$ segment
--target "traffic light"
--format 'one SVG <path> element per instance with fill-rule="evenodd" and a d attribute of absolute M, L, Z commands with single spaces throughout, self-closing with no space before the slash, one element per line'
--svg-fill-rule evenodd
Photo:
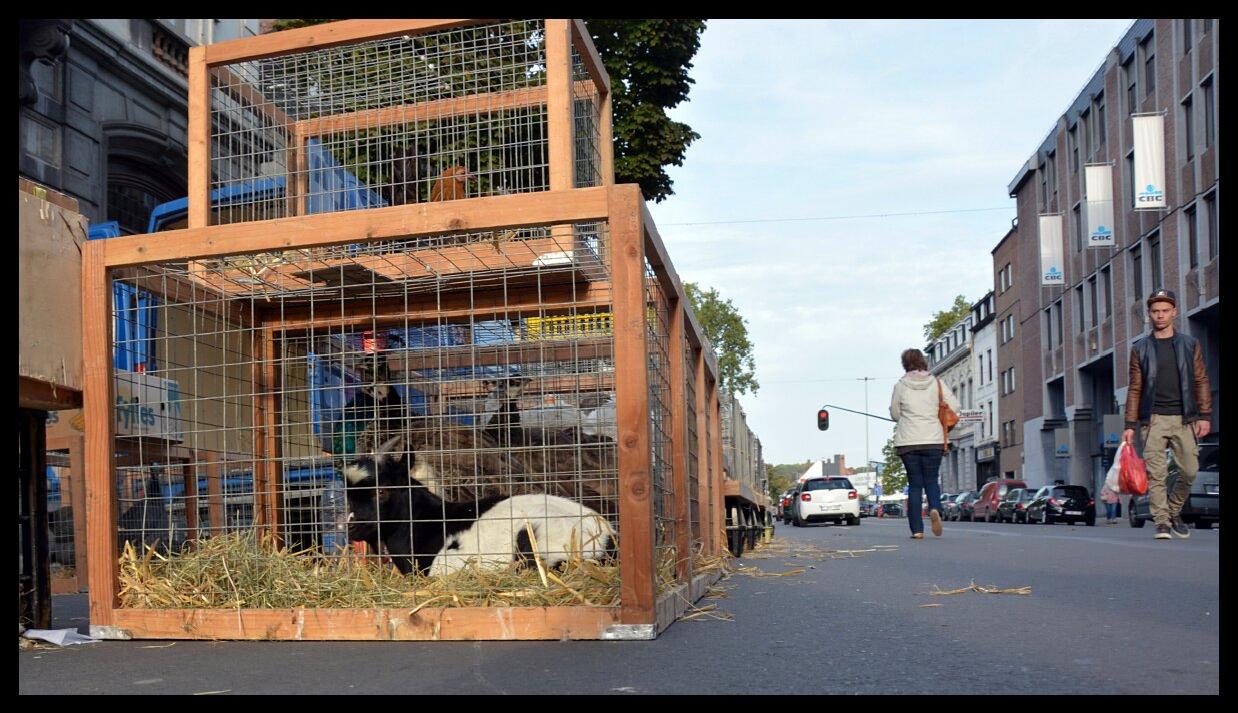
<path fill-rule="evenodd" d="M 823 408 L 818 411 L 817 420 L 818 429 L 824 431 L 829 429 L 829 414 L 828 410 Z"/>

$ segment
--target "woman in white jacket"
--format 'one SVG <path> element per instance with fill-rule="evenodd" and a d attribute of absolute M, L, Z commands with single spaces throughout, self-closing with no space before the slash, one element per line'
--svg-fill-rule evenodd
<path fill-rule="evenodd" d="M 913 539 L 923 539 L 924 526 L 921 511 L 921 490 L 927 493 L 932 532 L 937 536 L 942 534 L 941 517 L 942 509 L 939 480 L 939 469 L 945 449 L 946 438 L 944 429 L 938 417 L 939 404 L 942 399 L 956 412 L 962 408 L 950 389 L 939 386 L 941 381 L 929 373 L 925 357 L 919 349 L 909 349 L 902 352 L 901 359 L 905 374 L 894 387 L 890 407 L 890 415 L 896 422 L 893 444 L 905 467 L 908 479 L 909 493 L 907 516 Z"/>

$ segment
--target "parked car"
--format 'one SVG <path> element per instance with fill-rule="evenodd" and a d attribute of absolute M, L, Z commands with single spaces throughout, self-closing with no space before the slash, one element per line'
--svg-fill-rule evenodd
<path fill-rule="evenodd" d="M 904 517 L 903 506 L 897 502 L 887 502 L 882 504 L 882 517 Z"/>
<path fill-rule="evenodd" d="M 1012 488 L 1027 488 L 1025 481 L 1014 479 L 1003 479 L 988 482 L 983 485 L 971 508 L 968 519 L 972 521 L 982 519 L 987 522 L 995 522 L 999 501 Z"/>
<path fill-rule="evenodd" d="M 1026 506 L 1033 498 L 1035 491 L 1028 488 L 1014 488 L 1009 490 L 999 503 L 997 517 L 998 522 L 1008 522 L 1015 523 L 1022 522 L 1026 523 Z"/>
<path fill-rule="evenodd" d="M 869 517 L 875 515 L 876 509 L 876 503 L 869 501 L 863 501 L 860 505 L 860 517 Z"/>
<path fill-rule="evenodd" d="M 789 523 L 791 519 L 791 507 L 794 501 L 795 489 L 794 487 L 783 492 L 780 497 L 780 502 L 778 510 L 778 517 L 785 523 Z"/>
<path fill-rule="evenodd" d="M 1219 440 L 1211 434 L 1199 444 L 1199 469 L 1187 500 L 1183 505 L 1180 515 L 1184 522 L 1195 525 L 1196 529 L 1210 529 L 1213 523 L 1219 523 Z M 1128 508 L 1128 519 L 1131 527 L 1141 527 L 1152 519 L 1148 495 L 1132 497 Z M 1167 488 L 1172 489 L 1177 481 L 1180 472 L 1170 450 L 1167 480 Z"/>
<path fill-rule="evenodd" d="M 813 477 L 801 481 L 797 487 L 793 503 L 792 526 L 802 526 L 814 521 L 830 520 L 838 524 L 845 522 L 852 526 L 860 524 L 860 517 L 858 492 L 847 477 Z"/>
<path fill-rule="evenodd" d="M 963 509 L 965 502 L 969 507 L 977 492 L 969 490 L 958 494 L 943 503 L 945 510 L 943 515 L 946 520 L 953 521 L 957 521 L 966 516 Z"/>
<path fill-rule="evenodd" d="M 1077 485 L 1052 485 L 1040 488 L 1026 506 L 1026 521 L 1030 523 L 1051 524 L 1058 522 L 1067 522 L 1072 524 L 1082 522 L 1089 526 L 1095 526 L 1095 502 L 1087 488 Z"/>
<path fill-rule="evenodd" d="M 922 500 L 921 511 L 922 516 L 927 517 L 929 508 L 927 493 L 925 493 Z M 940 494 L 943 509 L 945 508 L 947 500 L 955 494 L 945 493 L 944 492 Z"/>

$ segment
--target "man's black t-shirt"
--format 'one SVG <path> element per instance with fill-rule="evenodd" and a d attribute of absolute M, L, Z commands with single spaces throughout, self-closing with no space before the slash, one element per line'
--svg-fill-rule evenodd
<path fill-rule="evenodd" d="M 1153 395 L 1153 404 L 1152 413 L 1164 415 L 1182 415 L 1182 408 L 1180 378 L 1171 337 L 1164 339 L 1154 338 L 1155 352 L 1157 363 L 1155 387 Z"/>

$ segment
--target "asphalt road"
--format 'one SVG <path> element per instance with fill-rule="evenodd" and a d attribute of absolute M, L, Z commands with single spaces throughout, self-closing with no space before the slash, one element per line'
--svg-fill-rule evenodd
<path fill-rule="evenodd" d="M 63 693 L 436 693 L 629 694 L 674 693 L 935 693 L 940 694 L 1219 693 L 1219 530 L 1192 532 L 1189 540 L 1153 541 L 1151 527 L 947 523 L 945 537 L 910 541 L 905 519 L 867 519 L 858 527 L 825 525 L 799 529 L 778 525 L 776 545 L 738 560 L 737 564 L 772 573 L 804 569 L 803 574 L 758 578 L 740 572 L 721 582 L 726 597 L 711 601 L 732 619 L 701 618 L 675 623 L 654 642 L 278 642 L 108 642 L 19 653 L 19 691 L 28 694 Z M 55 597 L 56 627 L 85 625 L 84 594 Z M 1030 596 L 976 593 L 932 597 L 927 592 L 964 587 L 972 583 L 1008 588 L 1031 586 Z"/>

